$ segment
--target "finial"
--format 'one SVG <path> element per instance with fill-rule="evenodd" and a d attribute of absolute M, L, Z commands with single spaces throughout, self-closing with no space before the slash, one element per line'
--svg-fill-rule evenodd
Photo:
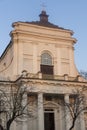
<path fill-rule="evenodd" d="M 40 20 L 40 22 L 48 22 L 48 15 L 46 14 L 45 7 L 46 7 L 44 3 L 42 5 L 42 11 L 40 15 L 39 14 Z"/>

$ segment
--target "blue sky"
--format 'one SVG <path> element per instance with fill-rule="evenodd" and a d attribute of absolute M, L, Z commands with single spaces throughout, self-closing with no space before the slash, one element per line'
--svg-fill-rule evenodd
<path fill-rule="evenodd" d="M 87 0 L 0 0 L 0 56 L 8 44 L 10 40 L 10 38 L 9 34 L 13 28 L 11 26 L 13 22 L 21 21 L 25 22 L 26 21 L 35 21 L 39 20 L 38 14 L 39 15 L 42 9 L 42 4 L 44 3 L 46 6 L 46 11 L 48 15 L 49 13 L 49 21 L 61 27 L 75 31 L 74 32 L 73 38 L 74 36 L 77 40 L 77 44 L 75 46 L 75 63 L 78 70 L 83 70 L 87 71 L 87 57 L 86 59 L 87 51 Z"/>

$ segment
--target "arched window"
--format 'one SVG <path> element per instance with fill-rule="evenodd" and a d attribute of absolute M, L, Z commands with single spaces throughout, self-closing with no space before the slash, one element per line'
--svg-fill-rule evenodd
<path fill-rule="evenodd" d="M 53 69 L 52 60 L 52 56 L 51 55 L 47 53 L 43 53 L 41 56 L 41 70 L 42 74 L 53 75 Z"/>
<path fill-rule="evenodd" d="M 41 64 L 44 65 L 52 65 L 52 57 L 47 53 L 43 53 L 41 56 Z"/>

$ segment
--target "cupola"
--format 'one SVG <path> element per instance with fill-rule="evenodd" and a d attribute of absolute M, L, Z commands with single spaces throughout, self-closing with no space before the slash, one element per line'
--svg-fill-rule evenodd
<path fill-rule="evenodd" d="M 50 16 L 46 14 L 46 11 L 42 10 L 41 14 L 39 15 L 40 19 L 40 22 L 48 22 L 48 16 Z"/>

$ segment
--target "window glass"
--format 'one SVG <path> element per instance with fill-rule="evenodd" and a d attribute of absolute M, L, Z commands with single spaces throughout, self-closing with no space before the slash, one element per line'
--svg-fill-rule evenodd
<path fill-rule="evenodd" d="M 52 65 L 52 57 L 47 53 L 43 53 L 41 56 L 41 64 L 46 65 Z"/>

